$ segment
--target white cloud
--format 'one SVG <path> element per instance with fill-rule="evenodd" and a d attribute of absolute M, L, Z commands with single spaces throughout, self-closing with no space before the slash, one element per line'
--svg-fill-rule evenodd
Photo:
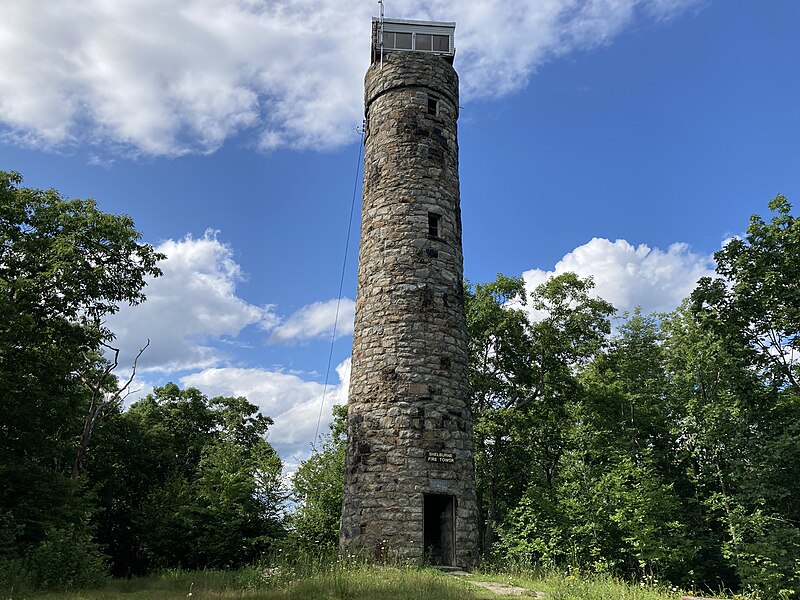
<path fill-rule="evenodd" d="M 181 240 L 169 240 L 160 244 L 157 250 L 166 254 L 167 259 L 159 263 L 164 275 L 149 282 L 145 290 L 147 301 L 140 305 L 132 307 L 125 306 L 108 320 L 108 324 L 118 337 L 115 344 L 129 354 L 150 339 L 151 344 L 138 363 L 142 371 L 169 371 L 203 368 L 217 365 L 223 357 L 223 353 L 209 342 L 237 336 L 246 326 L 257 325 L 267 330 L 278 322 L 271 306 L 260 307 L 251 304 L 236 296 L 235 284 L 242 277 L 239 265 L 234 261 L 231 248 L 216 238 L 213 232 L 207 232 L 202 238 L 196 239 L 188 236 Z M 125 358 L 120 367 L 129 365 Z"/>
<path fill-rule="evenodd" d="M 646 10 L 649 14 L 658 20 L 665 21 L 675 18 L 687 10 L 692 9 L 698 11 L 710 4 L 711 0 L 648 0 Z"/>
<path fill-rule="evenodd" d="M 610 302 L 620 311 L 631 311 L 639 305 L 646 312 L 673 310 L 690 294 L 699 278 L 713 275 L 713 257 L 691 252 L 687 244 L 674 243 L 665 251 L 642 244 L 635 247 L 625 240 L 612 241 L 602 238 L 594 238 L 589 242 L 568 253 L 557 263 L 552 271 L 535 269 L 524 272 L 523 277 L 528 293 L 552 276 L 572 271 L 582 277 L 592 276 L 596 285 L 595 292 L 598 296 Z"/>
<path fill-rule="evenodd" d="M 232 136 L 246 130 L 260 147 L 332 147 L 353 139 L 353 130 L 362 118 L 362 80 L 367 65 L 370 22 L 376 3 L 351 0 L 133 0 L 61 2 L 46 0 L 5 0 L 0 25 L 0 120 L 7 140 L 47 148 L 89 143 L 113 153 L 122 151 L 158 155 L 213 152 Z M 537 67 L 552 58 L 607 43 L 638 20 L 671 18 L 707 0 L 542 0 L 522 4 L 500 0 L 398 0 L 390 5 L 390 17 L 456 20 L 457 63 L 465 99 L 502 95 L 523 87 Z"/>
<path fill-rule="evenodd" d="M 337 309 L 337 300 L 333 299 L 323 302 L 317 302 L 303 307 L 295 312 L 283 323 L 275 328 L 269 339 L 270 343 L 281 343 L 305 340 L 330 336 L 336 322 L 336 338 L 352 334 L 355 314 L 355 302 L 348 298 L 342 298 Z"/>
<path fill-rule="evenodd" d="M 291 464 L 308 457 L 319 421 L 319 433 L 325 433 L 332 418 L 332 405 L 337 404 L 346 404 L 350 375 L 350 358 L 337 365 L 338 383 L 330 384 L 326 390 L 321 383 L 303 380 L 296 375 L 262 369 L 224 368 L 211 368 L 181 378 L 181 385 L 196 387 L 209 396 L 244 396 L 260 408 L 262 413 L 273 418 L 275 423 L 270 429 L 270 441 L 282 457 Z"/>

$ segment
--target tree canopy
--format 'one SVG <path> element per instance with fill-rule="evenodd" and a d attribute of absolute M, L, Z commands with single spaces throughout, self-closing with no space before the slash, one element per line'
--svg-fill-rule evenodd
<path fill-rule="evenodd" d="M 69 481 L 86 423 L 90 383 L 107 392 L 117 386 L 102 354 L 105 344 L 114 339 L 103 318 L 117 311 L 122 303 L 135 304 L 143 301 L 146 278 L 161 274 L 156 263 L 161 257 L 150 245 L 142 243 L 130 217 L 110 215 L 98 210 L 93 200 L 69 200 L 55 190 L 41 190 L 22 187 L 19 173 L 0 172 L 0 480 L 4 481 L 0 494 L 0 551 L 12 556 L 29 553 L 45 563 L 42 552 L 55 552 L 52 540 L 59 539 L 65 545 L 91 539 L 84 519 L 88 506 L 77 485 Z M 90 551 L 85 560 L 92 562 L 95 558 Z"/>
<path fill-rule="evenodd" d="M 681 306 L 669 314 L 618 313 L 595 293 L 592 280 L 566 272 L 529 291 L 521 279 L 499 275 L 493 282 L 464 286 L 477 489 L 482 518 L 482 549 L 485 560 L 520 567 L 574 569 L 697 588 L 752 591 L 770 599 L 800 595 L 800 224 L 787 199 L 779 195 L 769 204 L 770 220 L 753 215 L 744 237 L 732 239 L 716 255 L 717 277 L 702 279 Z M 147 279 L 159 275 L 157 251 L 142 242 L 129 217 L 103 214 L 92 200 L 68 200 L 56 191 L 23 188 L 18 173 L 0 174 L 0 586 L 73 587 L 96 582 L 107 569 L 121 577 L 169 567 L 236 567 L 258 560 L 278 548 L 304 556 L 336 551 L 342 499 L 346 409 L 338 406 L 330 433 L 297 468 L 289 497 L 282 480 L 282 463 L 266 437 L 272 421 L 242 396 L 209 398 L 199 390 L 166 383 L 123 411 L 113 338 L 104 320 L 123 305 L 143 302 Z"/>
<path fill-rule="evenodd" d="M 800 392 L 798 388 L 798 333 L 800 325 L 800 226 L 784 196 L 770 201 L 771 221 L 753 215 L 745 237 L 734 239 L 716 254 L 717 278 L 703 278 L 683 305 L 668 315 L 645 315 L 638 309 L 617 322 L 613 333 L 609 329 L 612 307 L 591 295 L 592 283 L 569 274 L 553 278 L 526 298 L 522 280 L 499 276 L 495 282 L 476 286 L 467 297 L 478 490 L 485 518 L 484 553 L 494 559 L 537 566 L 589 569 L 649 581 L 666 579 L 674 584 L 711 589 L 753 590 L 772 598 L 800 594 L 800 516 L 796 499 L 800 494 Z"/>

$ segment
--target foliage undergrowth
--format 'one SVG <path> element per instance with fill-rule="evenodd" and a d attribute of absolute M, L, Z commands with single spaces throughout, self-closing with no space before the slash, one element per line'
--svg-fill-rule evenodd
<path fill-rule="evenodd" d="M 243 599 L 286 600 L 314 599 L 359 600 L 399 600 L 409 598 L 417 600 L 449 600 L 494 597 L 489 593 L 470 588 L 463 582 L 432 569 L 422 569 L 405 566 L 373 566 L 352 562 L 332 562 L 313 573 L 302 576 L 288 566 L 271 567 L 253 566 L 234 571 L 188 571 L 173 569 L 148 577 L 110 580 L 103 588 L 68 592 L 38 592 L 0 596 L 4 600 L 21 600 L 27 598 L 39 600 L 109 600 L 123 598 L 130 600 L 176 600 L 182 598 L 199 599 Z"/>
<path fill-rule="evenodd" d="M 687 595 L 720 598 L 732 598 L 736 600 L 762 600 L 760 595 L 730 595 L 724 591 L 685 589 L 651 578 L 637 582 L 626 581 L 607 573 L 589 572 L 573 567 L 567 571 L 550 568 L 532 566 L 510 560 L 490 561 L 485 562 L 473 575 L 475 579 L 506 584 L 546 593 L 549 600 L 678 600 Z"/>
<path fill-rule="evenodd" d="M 64 589 L 100 586 L 106 579 L 106 570 L 102 554 L 86 532 L 72 526 L 59 529 L 52 529 L 48 531 L 45 539 L 20 557 L 0 557 L 0 597 L 7 597 L 12 590 L 55 589 Z"/>
<path fill-rule="evenodd" d="M 321 554 L 300 562 L 296 556 L 286 561 L 279 556 L 270 563 L 252 565 L 238 570 L 210 570 L 192 571 L 172 568 L 147 577 L 128 579 L 109 579 L 106 585 L 97 589 L 66 592 L 3 593 L 0 600 L 110 600 L 122 598 L 129 600 L 177 600 L 181 598 L 231 600 L 297 600 L 304 599 L 327 600 L 441 600 L 501 598 L 509 596 L 472 586 L 463 580 L 429 568 L 420 568 L 398 562 L 390 565 L 373 565 L 362 561 L 331 558 Z M 532 592 L 546 592 L 548 600 L 677 600 L 686 592 L 652 583 L 630 584 L 608 575 L 588 575 L 575 571 L 569 573 L 512 567 L 507 570 L 485 568 L 471 575 L 470 579 L 506 584 L 524 588 Z M 741 600 L 747 597 L 735 596 Z"/>

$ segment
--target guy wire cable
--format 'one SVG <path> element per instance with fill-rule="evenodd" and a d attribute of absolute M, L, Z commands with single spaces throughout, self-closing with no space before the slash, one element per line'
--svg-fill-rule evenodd
<path fill-rule="evenodd" d="M 361 163 L 362 151 L 364 146 L 365 126 L 362 126 L 355 173 L 345 247 L 336 306 L 335 316 L 323 389 L 323 393 L 318 416 L 314 438 L 312 444 L 312 449 L 316 451 L 316 445 L 319 435 L 322 414 L 324 409 L 335 340 L 342 294 L 348 254 L 349 244 L 351 236 L 354 208 L 358 184 L 358 178 L 361 167 Z"/>

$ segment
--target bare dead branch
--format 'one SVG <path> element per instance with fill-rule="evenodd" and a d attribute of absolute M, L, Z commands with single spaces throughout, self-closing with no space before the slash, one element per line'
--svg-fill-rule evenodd
<path fill-rule="evenodd" d="M 79 375 L 81 382 L 90 390 L 90 401 L 85 420 L 82 434 L 78 444 L 71 474 L 73 481 L 79 477 L 83 460 L 88 449 L 95 426 L 102 418 L 108 414 L 110 407 L 119 406 L 129 394 L 129 389 L 135 377 L 139 359 L 150 344 L 149 337 L 146 344 L 138 350 L 131 367 L 131 372 L 125 384 L 111 392 L 105 392 L 104 387 L 112 374 L 119 364 L 119 356 L 120 350 L 104 342 L 101 345 L 112 352 L 113 359 L 107 362 L 97 377 L 91 380 L 89 377 L 90 369 Z"/>

